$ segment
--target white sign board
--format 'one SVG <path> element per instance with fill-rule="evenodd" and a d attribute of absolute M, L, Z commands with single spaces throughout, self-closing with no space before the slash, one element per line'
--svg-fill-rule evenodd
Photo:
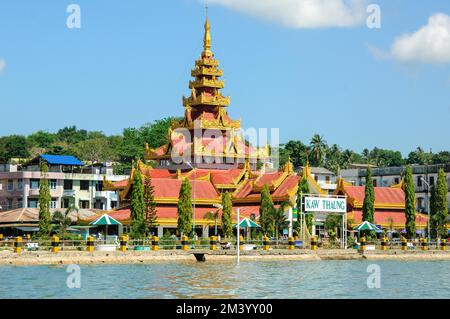
<path fill-rule="evenodd" d="M 337 198 L 315 197 L 305 197 L 305 212 L 325 212 L 344 213 L 347 211 L 346 200 L 345 198 Z"/>

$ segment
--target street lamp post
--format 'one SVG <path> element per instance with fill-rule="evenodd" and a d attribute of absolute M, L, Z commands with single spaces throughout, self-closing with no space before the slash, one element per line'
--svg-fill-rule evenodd
<path fill-rule="evenodd" d="M 193 236 L 195 236 L 195 227 L 196 209 L 196 174 L 195 169 L 189 161 L 186 162 L 186 163 L 190 168 L 194 170 L 194 174 L 193 191 L 193 224 L 192 228 Z"/>
<path fill-rule="evenodd" d="M 423 176 L 421 176 L 421 180 L 426 184 L 427 188 L 427 203 L 428 221 L 428 242 L 429 244 L 431 240 L 430 229 L 431 220 L 430 209 L 430 198 L 431 200 L 430 191 L 430 184 L 425 180 Z"/>

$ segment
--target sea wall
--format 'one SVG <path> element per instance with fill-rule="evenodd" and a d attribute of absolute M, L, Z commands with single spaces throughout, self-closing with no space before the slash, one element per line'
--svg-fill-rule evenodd
<path fill-rule="evenodd" d="M 236 251 L 218 251 L 214 252 L 208 251 L 184 251 L 174 250 L 172 251 L 150 251 L 102 252 L 64 251 L 56 253 L 46 252 L 41 251 L 37 252 L 30 252 L 14 253 L 10 251 L 0 251 L 0 265 L 13 265 L 17 266 L 36 265 L 75 264 L 83 265 L 90 264 L 145 264 L 176 261 L 174 262 L 195 262 L 196 260 L 193 253 L 205 253 L 206 262 L 236 262 Z M 305 261 L 336 260 L 450 260 L 450 252 L 442 251 L 402 251 L 398 250 L 378 251 L 369 251 L 362 254 L 355 250 L 350 249 L 348 250 L 320 250 L 316 251 L 304 250 L 296 250 L 292 251 L 282 250 L 258 251 L 248 251 L 242 252 L 240 258 L 242 262 L 250 260 L 253 261 L 284 261 L 288 260 Z"/>

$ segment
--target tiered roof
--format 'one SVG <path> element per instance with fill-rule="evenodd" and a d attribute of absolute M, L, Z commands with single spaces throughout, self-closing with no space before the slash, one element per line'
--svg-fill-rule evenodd
<path fill-rule="evenodd" d="M 230 97 L 223 96 L 220 90 L 224 88 L 224 81 L 219 79 L 224 73 L 219 67 L 219 61 L 215 59 L 214 55 L 211 50 L 211 37 L 209 20 L 206 18 L 203 48 L 200 58 L 195 63 L 195 67 L 190 74 L 195 78 L 188 83 L 191 91 L 190 97 L 183 97 L 182 102 L 185 109 L 183 121 L 174 122 L 168 133 L 169 137 L 169 143 L 153 150 L 146 145 L 146 158 L 150 160 L 172 159 L 173 155 L 185 158 L 187 154 L 191 163 L 196 164 L 200 159 L 209 158 L 219 158 L 228 163 L 238 162 L 243 163 L 243 159 L 249 159 L 255 162 L 259 159 L 264 160 L 268 158 L 269 154 L 268 147 L 262 148 L 255 148 L 245 142 L 239 131 L 241 127 L 240 120 L 232 120 L 227 112 L 227 108 L 230 104 Z M 207 137 L 202 133 L 207 129 L 215 131 L 214 137 Z M 194 136 L 194 130 L 201 132 L 200 136 Z M 184 129 L 183 133 L 179 129 Z"/>

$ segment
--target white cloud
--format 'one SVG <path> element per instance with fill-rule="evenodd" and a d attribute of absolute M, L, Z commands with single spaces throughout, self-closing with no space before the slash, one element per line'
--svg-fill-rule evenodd
<path fill-rule="evenodd" d="M 1 73 L 4 69 L 6 65 L 6 64 L 5 60 L 0 58 L 0 71 Z"/>
<path fill-rule="evenodd" d="M 212 3 L 217 4 L 264 19 L 276 22 L 292 28 L 310 28 L 333 27 L 349 27 L 364 24 L 366 17 L 366 0 L 208 0 Z"/>
<path fill-rule="evenodd" d="M 371 51 L 378 57 L 383 57 L 392 59 L 400 62 L 411 63 L 450 63 L 450 16 L 442 13 L 438 13 L 430 17 L 427 24 L 414 33 L 405 34 L 397 38 L 392 45 L 389 52 L 382 53 Z"/>

